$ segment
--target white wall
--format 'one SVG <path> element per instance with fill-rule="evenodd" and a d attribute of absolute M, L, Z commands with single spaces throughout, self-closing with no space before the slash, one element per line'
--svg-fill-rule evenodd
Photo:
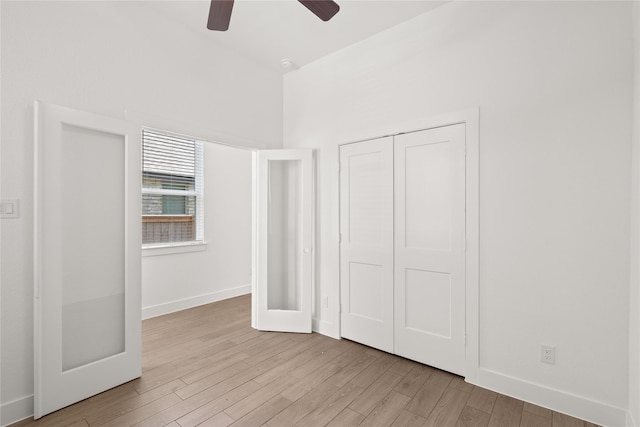
<path fill-rule="evenodd" d="M 284 138 L 286 147 L 319 147 L 319 272 L 316 302 L 329 297 L 329 309 L 316 308 L 316 328 L 328 334 L 338 335 L 338 189 L 337 162 L 338 144 L 381 135 L 377 133 L 441 114 L 476 106 L 480 107 L 480 384 L 603 424 L 623 425 L 628 404 L 628 333 L 629 295 L 632 67 L 631 2 L 453 2 L 306 66 L 285 76 Z M 557 346 L 557 361 L 554 366 L 539 362 L 541 343 Z"/>
<path fill-rule="evenodd" d="M 205 239 L 207 243 L 206 250 L 202 251 L 168 255 L 142 257 L 142 305 L 144 318 L 162 314 L 243 294 L 249 293 L 251 286 L 251 193 L 252 171 L 251 151 L 215 144 L 205 143 L 204 148 L 204 161 Z"/>
<path fill-rule="evenodd" d="M 630 308 L 629 353 L 629 414 L 631 419 L 627 421 L 629 425 L 640 426 L 640 295 L 640 3 L 635 1 L 633 10 L 634 32 L 634 99 L 633 132 L 632 179 L 632 188 L 631 199 L 632 203 L 631 218 L 631 269 L 630 296 L 629 300 Z"/>
<path fill-rule="evenodd" d="M 2 220 L 1 322 L 2 328 L 1 386 L 3 423 L 31 414 L 33 389 L 32 232 L 33 167 L 32 160 L 32 104 L 34 99 L 122 118 L 126 109 L 181 123 L 190 123 L 219 136 L 217 141 L 253 145 L 257 147 L 278 146 L 282 138 L 282 76 L 262 68 L 250 61 L 218 46 L 214 37 L 204 41 L 191 26 L 204 26 L 203 20 L 182 26 L 172 18 L 171 8 L 196 7 L 198 2 L 162 2 L 162 14 L 150 2 L 1 2 L 1 26 L 2 143 L 1 188 L 2 198 L 20 198 L 20 219 Z M 225 271 L 209 269 L 209 292 L 220 286 L 246 285 L 246 270 L 236 273 L 230 264 Z M 160 303 L 173 296 L 168 294 L 156 297 L 145 291 L 145 303 L 150 304 Z M 220 248 L 209 246 L 210 257 L 221 263 Z M 217 235 L 212 227 L 207 238 L 226 240 L 228 235 Z M 238 217 L 238 229 L 245 226 L 242 217 Z M 144 262 L 148 265 L 164 257 Z"/>

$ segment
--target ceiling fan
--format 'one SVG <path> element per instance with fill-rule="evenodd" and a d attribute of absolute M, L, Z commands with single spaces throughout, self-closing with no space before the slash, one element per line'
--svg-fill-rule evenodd
<path fill-rule="evenodd" d="M 211 0 L 211 4 L 208 19 L 207 28 L 211 30 L 224 31 L 228 29 L 232 11 L 234 0 Z M 333 17 L 338 12 L 340 8 L 338 4 L 331 0 L 297 0 L 301 3 L 308 9 L 322 20 L 327 21 Z"/>

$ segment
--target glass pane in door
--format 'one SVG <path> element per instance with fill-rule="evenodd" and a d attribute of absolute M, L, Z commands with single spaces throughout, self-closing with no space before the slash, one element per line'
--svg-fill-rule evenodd
<path fill-rule="evenodd" d="M 125 171 L 125 140 L 123 136 L 64 124 L 62 128 L 61 185 L 60 277 L 62 284 L 61 314 L 62 318 L 62 370 L 67 371 L 125 351 Z"/>
<path fill-rule="evenodd" d="M 302 174 L 302 162 L 298 160 L 269 160 L 268 167 L 268 196 L 267 273 L 267 310 L 281 310 L 300 311 L 302 293 L 300 289 L 301 284 L 303 246 L 302 239 Z"/>

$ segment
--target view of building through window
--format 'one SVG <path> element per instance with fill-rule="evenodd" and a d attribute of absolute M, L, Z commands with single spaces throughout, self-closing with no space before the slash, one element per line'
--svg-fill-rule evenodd
<path fill-rule="evenodd" d="M 143 129 L 142 138 L 142 240 L 144 245 L 165 244 L 203 240 L 202 213 L 203 199 L 202 143 L 193 139 Z"/>

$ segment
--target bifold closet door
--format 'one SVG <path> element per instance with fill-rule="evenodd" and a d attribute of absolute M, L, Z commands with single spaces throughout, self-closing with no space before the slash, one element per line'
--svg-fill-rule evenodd
<path fill-rule="evenodd" d="M 393 351 L 393 137 L 340 146 L 340 230 L 341 334 L 344 337 L 389 352 Z"/>
<path fill-rule="evenodd" d="M 465 154 L 465 124 L 460 124 L 395 136 L 394 142 L 395 208 L 395 278 L 394 283 L 395 353 L 399 355 L 451 372 L 464 375 L 465 349 Z"/>
<path fill-rule="evenodd" d="M 340 146 L 340 225 L 341 335 L 352 340 L 451 372 L 464 375 L 465 345 L 465 124 L 459 124 Z"/>

